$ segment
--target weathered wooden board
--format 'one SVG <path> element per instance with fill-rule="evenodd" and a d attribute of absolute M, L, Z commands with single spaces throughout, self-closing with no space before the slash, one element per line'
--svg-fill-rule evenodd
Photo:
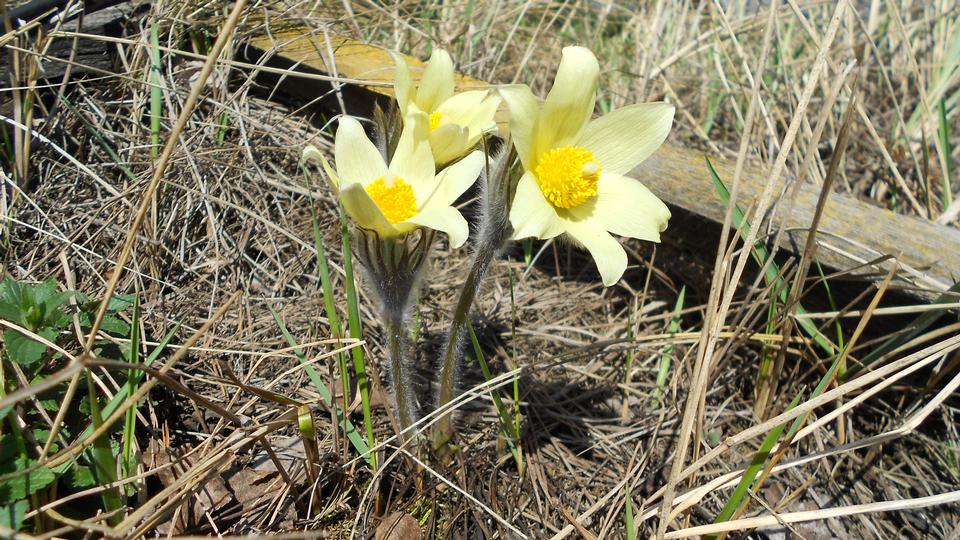
<path fill-rule="evenodd" d="M 831 193 L 818 232 L 820 261 L 836 269 L 850 269 L 885 255 L 893 255 L 906 270 L 903 275 L 921 290 L 912 293 L 928 297 L 949 287 L 960 277 L 960 231 L 910 216 L 899 215 L 843 194 Z M 273 52 L 288 64 L 365 84 L 369 91 L 392 96 L 393 60 L 386 50 L 334 35 L 326 35 L 295 28 L 253 38 L 249 44 L 256 49 Z M 633 175 L 644 182 L 656 194 L 671 205 L 721 223 L 726 210 L 716 193 L 702 153 L 665 144 L 661 149 L 635 170 Z M 785 207 L 774 213 L 773 225 L 784 224 L 788 233 L 783 237 L 782 247 L 795 252 L 802 249 L 818 201 L 819 187 L 811 185 L 803 185 L 790 213 L 785 215 Z M 762 169 L 747 167 L 742 177 L 738 202 L 744 209 L 754 206 L 767 183 L 769 174 Z M 713 164 L 722 178 L 729 183 L 734 179 L 734 163 L 723 159 L 713 159 Z M 490 87 L 488 83 L 460 75 L 457 82 L 459 89 Z M 423 63 L 415 59 L 406 58 L 415 77 L 421 72 Z M 775 196 L 781 193 L 787 178 L 773 179 Z M 502 110 L 497 122 L 505 129 L 507 113 Z"/>

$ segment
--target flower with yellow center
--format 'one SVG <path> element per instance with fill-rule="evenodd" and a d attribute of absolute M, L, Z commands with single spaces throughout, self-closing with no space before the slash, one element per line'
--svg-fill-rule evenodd
<path fill-rule="evenodd" d="M 320 161 L 346 212 L 359 227 L 377 232 L 381 238 L 390 238 L 409 232 L 418 227 L 425 227 L 447 233 L 452 247 L 459 247 L 466 241 L 469 231 L 467 222 L 453 204 L 478 178 L 484 163 L 482 151 L 475 151 L 437 174 L 428 139 L 430 117 L 420 111 L 408 117 L 389 165 L 365 133 L 360 123 L 352 117 L 341 117 L 335 139 L 335 172 L 316 147 L 310 146 L 304 150 L 304 158 Z"/>
<path fill-rule="evenodd" d="M 501 100 L 497 95 L 484 90 L 478 90 L 455 93 L 453 62 L 448 52 L 435 48 L 424 70 L 418 87 L 414 86 L 409 67 L 404 58 L 396 57 L 395 93 L 400 110 L 404 117 L 417 109 L 429 115 L 429 139 L 436 164 L 451 163 L 474 148 L 484 133 L 496 129 L 494 117 Z"/>
<path fill-rule="evenodd" d="M 509 213 L 515 239 L 531 237 L 546 239 L 565 234 L 591 252 L 606 287 L 619 281 L 627 266 L 627 256 L 620 243 L 609 233 L 657 242 L 671 215 L 667 207 L 637 180 L 624 176 L 657 149 L 665 139 L 672 125 L 674 107 L 665 103 L 645 103 L 626 106 L 592 120 L 600 67 L 594 55 L 584 47 L 565 47 L 553 86 L 541 107 L 527 85 L 515 85 L 502 88 L 499 92 L 511 111 L 511 135 L 524 169 Z"/>

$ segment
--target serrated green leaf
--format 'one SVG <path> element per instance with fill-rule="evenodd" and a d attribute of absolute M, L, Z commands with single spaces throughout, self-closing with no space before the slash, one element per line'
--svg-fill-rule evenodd
<path fill-rule="evenodd" d="M 111 299 L 108 305 L 107 313 L 117 313 L 125 310 L 133 305 L 135 296 L 136 295 L 130 294 L 124 295 L 114 295 Z"/>
<path fill-rule="evenodd" d="M 108 332 L 119 334 L 129 334 L 130 330 L 129 325 L 117 317 L 110 315 L 104 317 L 101 325 L 101 329 Z"/>
<path fill-rule="evenodd" d="M 39 467 L 26 474 L 14 477 L 0 483 L 0 505 L 23 499 L 46 487 L 55 480 L 54 472 L 47 467 Z M 24 470 L 36 463 L 21 456 L 0 464 L 0 476 Z"/>
<path fill-rule="evenodd" d="M 57 285 L 56 281 L 52 279 L 49 279 L 38 284 L 25 286 L 24 290 L 31 299 L 34 305 L 39 305 L 53 299 L 56 294 Z"/>
<path fill-rule="evenodd" d="M 12 322 L 18 324 L 21 322 L 19 306 L 8 302 L 5 299 L 0 301 L 0 319 Z"/>
<path fill-rule="evenodd" d="M 15 440 L 13 436 L 8 434 L 0 437 L 0 464 L 4 464 L 14 459 L 18 452 Z"/>
<path fill-rule="evenodd" d="M 24 365 L 29 365 L 42 359 L 43 355 L 47 350 L 47 346 L 13 329 L 8 329 L 4 331 L 4 338 L 7 353 L 12 362 Z M 50 328 L 38 330 L 37 334 L 51 342 L 55 340 L 57 336 L 57 331 Z"/>
<path fill-rule="evenodd" d="M 0 526 L 18 532 L 22 525 L 26 513 L 29 508 L 28 500 L 20 500 L 8 505 L 0 506 Z"/>
<path fill-rule="evenodd" d="M 64 483 L 73 490 L 80 490 L 92 487 L 96 485 L 96 480 L 92 471 L 89 467 L 80 465 L 75 465 L 66 472 L 62 477 Z"/>
<path fill-rule="evenodd" d="M 40 405 L 44 410 L 52 412 L 58 411 L 61 406 L 62 402 L 55 399 L 47 399 L 45 400 L 39 400 Z"/>
<path fill-rule="evenodd" d="M 58 478 L 62 475 L 66 473 L 74 467 L 79 465 L 74 461 L 67 461 L 50 469 Z M 53 447 L 57 445 L 52 445 Z"/>

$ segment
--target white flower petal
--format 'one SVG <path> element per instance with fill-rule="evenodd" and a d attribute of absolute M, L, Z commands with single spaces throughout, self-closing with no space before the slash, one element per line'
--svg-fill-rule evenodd
<path fill-rule="evenodd" d="M 356 224 L 366 229 L 374 230 L 383 237 L 391 237 L 400 233 L 387 219 L 376 204 L 369 196 L 361 184 L 353 183 L 343 188 L 339 195 L 345 211 Z"/>
<path fill-rule="evenodd" d="M 442 205 L 447 206 L 451 205 L 465 192 L 470 188 L 478 178 L 484 166 L 484 154 L 480 151 L 474 151 L 454 164 L 447 167 L 437 175 L 437 182 L 440 187 L 437 193 L 427 205 Z"/>
<path fill-rule="evenodd" d="M 603 172 L 598 182 L 598 196 L 577 207 L 565 210 L 560 213 L 561 217 L 602 229 L 618 235 L 655 242 L 660 242 L 660 233 L 666 229 L 671 213 L 664 203 L 637 180 L 617 174 L 610 174 Z"/>
<path fill-rule="evenodd" d="M 429 136 L 430 147 L 432 151 L 435 163 L 440 164 L 447 163 L 454 160 L 462 155 L 470 149 L 468 128 L 457 124 L 446 124 L 439 127 L 431 132 Z"/>
<path fill-rule="evenodd" d="M 613 111 L 588 123 L 579 144 L 592 152 L 599 162 L 604 172 L 623 174 L 630 171 L 659 148 L 668 135 L 671 128 L 675 109 L 672 105 L 661 102 L 653 102 L 630 105 Z"/>
<path fill-rule="evenodd" d="M 476 90 L 457 93 L 438 105 L 435 111 L 443 114 L 444 120 L 448 120 L 456 124 L 465 125 L 476 115 L 476 109 L 483 101 L 487 95 L 487 91 L 481 90 Z"/>
<path fill-rule="evenodd" d="M 499 88 L 499 94 L 507 104 L 510 114 L 510 136 L 513 143 L 516 148 L 525 170 L 533 170 L 536 165 L 536 155 L 534 155 L 534 137 L 537 123 L 540 113 L 539 103 L 528 86 L 524 85 L 511 85 Z"/>
<path fill-rule="evenodd" d="M 466 241 L 469 234 L 469 227 L 466 221 L 458 210 L 450 206 L 436 206 L 419 213 L 408 220 L 406 223 L 412 223 L 446 233 L 448 236 L 451 247 L 457 248 L 463 245 Z"/>
<path fill-rule="evenodd" d="M 535 152 L 537 156 L 552 148 L 574 145 L 578 142 L 594 110 L 599 74 L 599 64 L 592 52 L 583 47 L 565 47 L 554 83 L 543 105 L 536 131 L 536 141 Z"/>
<path fill-rule="evenodd" d="M 467 125 L 471 132 L 471 137 L 478 137 L 484 133 L 492 132 L 497 130 L 496 115 L 502 101 L 499 95 L 491 93 L 483 100 L 477 108 L 475 118 Z"/>
<path fill-rule="evenodd" d="M 510 211 L 510 220 L 514 230 L 513 235 L 514 240 L 531 237 L 542 239 L 552 238 L 564 232 L 564 222 L 557 214 L 556 210 L 544 197 L 532 173 L 527 172 L 519 180 L 516 193 Z"/>
<path fill-rule="evenodd" d="M 447 52 L 441 49 L 434 49 L 422 76 L 416 98 L 416 104 L 422 110 L 428 113 L 434 112 L 439 105 L 454 94 L 453 65 L 451 57 Z"/>
<path fill-rule="evenodd" d="M 369 140 L 360 123 L 355 118 L 344 116 L 339 119 L 338 128 L 335 139 L 335 148 L 334 153 L 337 172 L 342 184 L 358 183 L 364 185 L 381 177 L 386 173 L 387 169 L 382 156 L 373 143 Z"/>
<path fill-rule="evenodd" d="M 404 126 L 389 167 L 389 171 L 413 186 L 416 192 L 418 186 L 429 185 L 433 184 L 435 173 L 434 159 L 429 145 L 429 121 L 426 114 L 412 106 L 411 111 L 404 119 Z"/>
<path fill-rule="evenodd" d="M 494 117 L 500 102 L 500 97 L 491 94 L 486 90 L 481 91 L 469 91 L 456 94 L 441 104 L 437 110 L 442 116 L 441 124 L 448 122 L 466 127 L 470 130 L 470 138 L 478 138 L 484 132 L 490 131 L 496 128 Z"/>
<path fill-rule="evenodd" d="M 594 227 L 588 222 L 571 222 L 568 226 L 567 231 L 570 236 L 590 252 L 596 264 L 602 279 L 604 286 L 610 286 L 616 283 L 622 276 L 627 266 L 627 255 L 620 243 L 607 232 L 600 228 Z"/>
<path fill-rule="evenodd" d="M 396 67 L 394 91 L 397 102 L 402 115 L 406 116 L 408 104 L 413 100 L 416 89 L 414 87 L 408 64 L 404 58 L 399 54 L 391 53 L 393 57 Z"/>

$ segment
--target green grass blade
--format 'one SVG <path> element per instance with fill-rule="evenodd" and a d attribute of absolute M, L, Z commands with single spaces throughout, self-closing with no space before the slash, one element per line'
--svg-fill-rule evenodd
<path fill-rule="evenodd" d="M 150 84 L 150 108 L 151 130 L 151 159 L 157 159 L 159 152 L 161 140 L 160 134 L 161 128 L 163 93 L 161 83 L 162 68 L 159 44 L 158 25 L 155 20 L 151 23 L 150 40 L 151 45 L 148 49 L 150 61 L 150 70 L 148 79 Z"/>
<path fill-rule="evenodd" d="M 130 394 L 128 386 L 124 384 L 117 392 L 114 396 L 102 410 L 102 417 L 107 418 L 111 416 L 124 402 Z M 174 328 L 170 330 L 151 352 L 143 362 L 144 366 L 151 366 L 158 358 L 173 337 L 179 329 L 181 325 L 177 324 Z M 83 440 L 93 433 L 94 427 L 88 426 L 81 434 L 78 440 Z"/>
<path fill-rule="evenodd" d="M 745 502 L 745 498 L 756 477 L 760 472 L 770 453 L 786 426 L 785 422 L 773 428 L 765 437 L 728 501 L 715 519 L 715 523 L 728 521 L 741 506 Z M 787 407 L 786 412 L 797 406 L 801 399 L 803 393 L 799 393 Z M 707 538 L 715 538 L 719 535 L 707 535 Z"/>
<path fill-rule="evenodd" d="M 497 410 L 501 425 L 501 429 L 508 446 L 518 467 L 518 470 L 522 470 L 522 454 L 519 445 L 519 434 L 515 429 L 515 423 L 510 410 L 504 404 L 498 392 L 492 389 L 489 393 L 494 403 Z M 472 325 L 469 320 L 465 323 L 473 346 L 474 354 L 482 371 L 485 381 L 489 382 L 493 378 Z"/>
<path fill-rule="evenodd" d="M 636 533 L 634 521 L 634 513 L 632 497 L 629 482 L 625 486 L 625 518 L 626 540 L 636 540 Z"/>
<path fill-rule="evenodd" d="M 512 268 L 508 267 L 508 278 L 510 290 L 511 304 L 511 357 L 513 369 L 518 369 L 519 365 L 517 360 L 516 341 L 516 326 L 517 316 L 514 286 L 514 276 Z M 519 372 L 514 376 L 513 385 L 513 390 L 514 408 L 513 412 L 515 433 L 519 436 L 522 432 L 521 431 L 520 396 L 520 381 Z"/>
<path fill-rule="evenodd" d="M 344 210 L 338 207 L 341 229 L 343 255 L 348 313 L 348 321 L 350 336 L 358 340 L 362 339 L 362 330 L 359 312 L 359 303 L 353 271 L 352 252 L 349 230 L 346 216 Z M 364 422 L 370 448 L 376 446 L 372 424 L 372 418 L 370 406 L 370 387 L 369 378 L 366 372 L 363 347 L 354 347 L 351 351 L 354 363 L 354 369 L 357 380 L 357 386 L 361 396 Z M 371 455 L 371 463 L 374 469 L 376 468 L 375 456 Z"/>
<path fill-rule="evenodd" d="M 525 266 L 531 263 L 533 255 L 533 238 L 526 238 L 521 241 L 523 252 Z"/>
<path fill-rule="evenodd" d="M 919 316 L 904 327 L 905 332 L 896 334 L 866 355 L 861 358 L 859 364 L 850 366 L 846 374 L 847 378 L 852 377 L 863 368 L 868 367 L 883 356 L 918 336 L 943 316 L 949 313 L 949 309 L 927 311 Z M 955 303 L 960 293 L 960 282 L 958 282 L 936 299 L 933 304 Z"/>
<path fill-rule="evenodd" d="M 220 113 L 219 125 L 216 137 L 217 141 L 222 144 L 224 142 L 226 133 L 229 127 L 229 113 L 225 110 Z"/>
<path fill-rule="evenodd" d="M 656 381 L 655 400 L 659 403 L 665 394 L 666 384 L 669 374 L 669 370 L 672 363 L 674 349 L 672 344 L 665 346 L 661 354 L 659 367 Z M 673 316 L 668 326 L 668 332 L 671 336 L 676 334 L 680 331 L 681 315 L 685 300 L 685 285 L 680 290 L 675 306 Z"/>
<path fill-rule="evenodd" d="M 772 260 L 767 264 L 770 257 L 766 247 L 758 240 L 751 248 L 751 253 L 757 263 L 761 268 L 765 268 L 764 279 L 767 285 L 776 291 L 780 301 L 786 304 L 789 300 L 789 287 L 782 278 L 779 266 Z M 797 318 L 797 323 L 806 334 L 828 355 L 832 356 L 838 352 L 836 346 L 819 331 L 813 321 L 807 318 Z M 724 183 L 713 166 L 709 158 L 705 159 L 715 186 L 722 201 L 726 204 L 730 205 L 730 195 Z M 738 204 L 733 207 L 733 224 L 740 231 L 741 237 L 745 242 L 750 230 L 750 225 Z M 794 310 L 799 316 L 808 313 L 799 303 Z"/>
<path fill-rule="evenodd" d="M 952 202 L 953 197 L 952 188 L 952 172 L 951 167 L 952 147 L 951 142 L 950 126 L 947 120 L 947 110 L 945 98 L 940 98 L 938 106 L 938 134 L 945 156 L 944 162 L 946 167 L 942 177 L 943 187 L 941 197 L 943 208 L 947 208 Z"/>
<path fill-rule="evenodd" d="M 370 463 L 371 467 L 375 467 L 374 455 L 360 433 L 346 416 L 344 410 L 340 408 L 333 398 L 327 386 L 316 370 L 309 362 L 296 341 L 286 327 L 278 313 L 270 306 L 271 313 L 283 336 L 290 346 L 294 348 L 293 352 L 303 366 L 316 391 L 330 408 L 334 410 L 339 424 L 345 426 L 345 434 L 358 453 Z"/>
<path fill-rule="evenodd" d="M 85 128 L 94 138 L 101 147 L 110 157 L 113 162 L 127 178 L 133 181 L 138 181 L 137 177 L 127 166 L 110 143 L 103 135 L 97 127 L 88 120 L 86 116 L 78 111 L 66 96 L 60 96 L 60 102 L 66 107 L 83 123 Z"/>
<path fill-rule="evenodd" d="M 93 458 L 94 475 L 99 485 L 103 486 L 117 482 L 116 460 L 111 448 L 109 435 L 105 434 L 93 440 L 91 450 Z M 119 524 L 123 516 L 117 510 L 121 509 L 123 504 L 117 487 L 110 487 L 101 492 L 101 497 L 106 513 L 116 512 L 107 521 L 112 525 Z M 103 418 L 98 395 L 93 380 L 92 374 L 88 371 L 86 375 L 92 423 L 93 430 L 99 429 L 103 422 Z"/>
<path fill-rule="evenodd" d="M 828 282 L 824 271 L 819 261 L 814 260 L 813 263 L 817 270 L 822 282 L 829 305 L 833 311 L 839 311 L 839 308 Z M 837 333 L 837 345 L 842 349 L 844 346 L 843 328 L 839 318 L 837 318 L 834 323 L 835 329 Z"/>
<path fill-rule="evenodd" d="M 124 478 L 128 478 L 134 474 L 136 466 L 133 457 L 133 446 L 136 435 L 136 407 L 132 407 L 126 410 L 125 416 L 122 443 L 122 469 Z M 140 351 L 140 318 L 139 293 L 134 298 L 132 309 L 132 318 L 130 328 L 130 339 L 128 361 L 132 364 L 138 364 Z M 127 395 L 134 396 L 139 386 L 140 371 L 133 369 L 128 370 L 126 383 Z"/>
<path fill-rule="evenodd" d="M 332 335 L 339 340 L 343 337 L 340 319 L 334 301 L 333 291 L 328 262 L 317 220 L 315 208 L 311 205 L 312 228 L 313 232 L 319 277 L 323 294 L 325 312 Z M 341 352 L 336 355 L 338 368 L 342 384 L 343 405 L 345 409 L 351 401 L 350 382 L 350 376 L 345 353 Z"/>

